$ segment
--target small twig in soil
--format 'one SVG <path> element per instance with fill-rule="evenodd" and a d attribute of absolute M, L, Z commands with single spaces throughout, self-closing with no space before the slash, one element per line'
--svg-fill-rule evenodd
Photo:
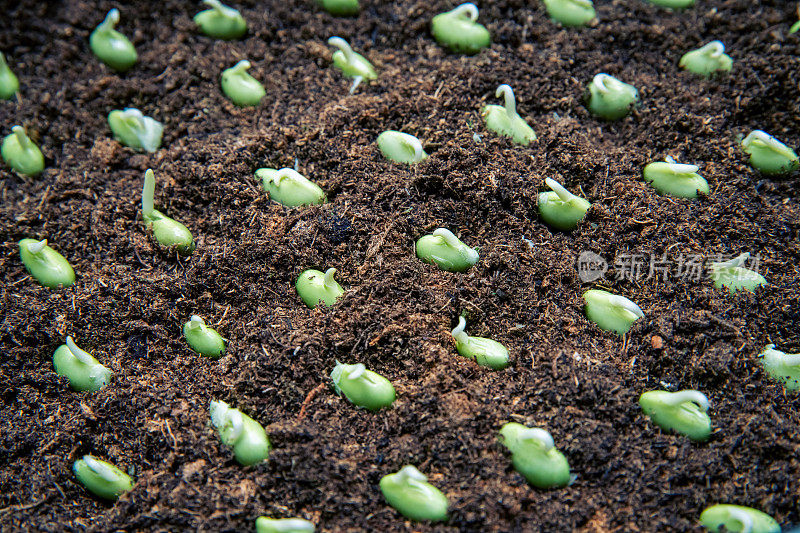
<path fill-rule="evenodd" d="M 298 421 L 302 421 L 305 416 L 308 407 L 315 397 L 320 392 L 325 388 L 325 384 L 320 384 L 309 392 L 302 404 L 298 417 Z"/>

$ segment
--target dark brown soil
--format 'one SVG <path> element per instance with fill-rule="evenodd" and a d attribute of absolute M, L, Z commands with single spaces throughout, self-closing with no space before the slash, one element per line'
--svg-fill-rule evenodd
<path fill-rule="evenodd" d="M 500 0 L 483 5 L 480 18 L 493 34 L 493 46 L 473 58 L 448 54 L 434 43 L 427 30 L 430 17 L 455 5 L 450 2 L 372 1 L 356 19 L 334 19 L 310 3 L 237 1 L 251 28 L 244 41 L 221 42 L 199 35 L 190 18 L 200 9 L 192 2 L 165 0 L 122 5 L 111 1 L 1 2 L 0 46 L 22 83 L 20 100 L 0 103 L 2 133 L 22 123 L 43 148 L 48 170 L 35 180 L 0 169 L 1 303 L 0 530 L 250 531 L 257 515 L 310 518 L 323 531 L 697 531 L 700 511 L 713 503 L 737 503 L 762 509 L 786 527 L 800 522 L 800 399 L 764 375 L 756 355 L 770 342 L 791 353 L 800 350 L 798 175 L 769 180 L 752 171 L 737 144 L 741 135 L 760 127 L 795 147 L 800 141 L 800 39 L 787 31 L 796 18 L 793 1 L 699 0 L 697 8 L 676 14 L 636 0 L 597 1 L 600 23 L 592 29 L 564 30 L 550 22 L 539 2 Z M 577 275 L 576 257 L 589 249 L 611 261 L 622 254 L 732 256 L 747 250 L 758 255 L 770 285 L 754 295 L 715 290 L 709 279 L 618 279 L 613 267 L 601 285 L 632 298 L 647 313 L 624 340 L 598 329 L 581 314 L 583 285 Z M 527 486 L 496 439 L 500 426 L 510 419 L 547 428 L 578 476 L 570 488 L 545 492 Z M 706 445 L 660 431 L 641 414 L 636 402 L 641 391 L 663 387 L 700 389 L 710 397 L 714 433 Z M 451 499 L 452 518 L 436 527 L 406 522 L 382 500 L 377 481 L 406 464 L 415 464 Z M 209 426 L 208 403 L 223 398 L 265 424 L 275 448 L 267 465 L 240 468 Z M 392 409 L 377 414 L 357 409 L 331 392 L 327 377 L 336 360 L 364 363 L 393 381 L 399 396 Z M 199 245 L 187 260 L 158 248 L 137 219 L 144 170 L 151 166 L 157 174 L 156 204 L 191 228 Z M 639 179 L 642 165 L 668 155 L 699 164 L 712 189 L 709 197 L 694 202 L 661 198 Z M 330 204 L 289 210 L 267 200 L 252 173 L 261 166 L 293 166 L 296 157 L 300 170 L 327 190 Z M 643 104 L 631 117 L 610 125 L 590 117 L 580 101 L 584 86 L 596 72 L 607 72 L 639 87 Z M 74 393 L 52 368 L 52 353 L 68 334 L 116 371 L 111 385 L 96 393 Z M 595 203 L 590 218 L 571 234 L 551 232 L 537 217 L 535 203 L 545 177 L 554 177 Z M 442 225 L 481 250 L 481 262 L 466 274 L 447 274 L 414 258 L 413 240 Z M 43 289 L 24 272 L 15 242 L 24 237 L 46 238 L 73 263 L 79 280 L 67 290 Z M 133 38 L 141 59 L 129 74 L 113 74 L 90 54 L 87 35 L 112 6 L 122 9 L 121 31 Z M 136 488 L 112 506 L 91 497 L 73 478 L 71 462 L 89 452 L 135 472 Z M 478 112 L 501 82 L 514 86 L 521 111 L 540 138 L 523 148 L 484 130 Z M 153 155 L 137 154 L 113 141 L 105 119 L 111 109 L 134 106 L 165 123 L 164 147 Z M 458 356 L 447 332 L 467 312 L 468 332 L 502 341 L 514 354 L 511 368 L 494 373 Z M 349 83 L 331 68 L 326 38 L 342 35 L 378 66 L 380 77 L 350 97 Z M 302 270 L 335 266 L 347 295 L 332 309 L 308 311 L 292 286 Z M 220 71 L 247 57 L 269 94 L 255 111 L 236 108 L 218 89 Z M 676 69 L 681 54 L 712 39 L 722 39 L 735 62 L 733 74 L 706 81 Z M 373 141 L 386 128 L 419 135 L 432 157 L 412 169 L 383 160 Z M 229 354 L 215 362 L 192 353 L 181 337 L 181 324 L 196 312 L 229 339 Z"/>

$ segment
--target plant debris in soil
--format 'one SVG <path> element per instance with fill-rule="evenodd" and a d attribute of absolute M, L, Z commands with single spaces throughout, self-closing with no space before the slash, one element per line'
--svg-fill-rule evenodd
<path fill-rule="evenodd" d="M 236 1 L 250 28 L 244 39 L 225 43 L 199 34 L 192 20 L 200 4 L 179 1 L 7 2 L 0 25 L 0 45 L 22 85 L 19 99 L 0 103 L 4 136 L 13 124 L 23 124 L 46 157 L 46 171 L 27 179 L 0 168 L 1 297 L 0 530 L 250 531 L 257 516 L 308 518 L 324 531 L 693 531 L 705 506 L 731 502 L 761 509 L 787 527 L 800 522 L 800 400 L 762 372 L 757 356 L 767 343 L 789 352 L 800 351 L 798 174 L 768 179 L 750 168 L 737 142 L 752 129 L 763 129 L 792 146 L 800 144 L 800 38 L 787 32 L 797 16 L 792 1 L 704 0 L 688 11 L 672 12 L 638 0 L 597 2 L 598 25 L 565 30 L 549 20 L 541 2 L 500 0 L 479 6 L 494 43 L 475 57 L 446 53 L 428 34 L 431 16 L 454 7 L 450 2 L 364 1 L 356 18 L 334 18 L 309 2 Z M 569 461 L 577 481 L 561 490 L 536 491 L 514 469 L 496 435 L 508 420 L 546 428 Z M 653 426 L 636 404 L 641 391 L 696 388 L 711 399 L 712 438 L 701 445 Z M 413 463 L 451 500 L 451 518 L 444 524 L 411 524 L 385 503 L 378 488 L 380 477 Z M 239 467 L 208 422 L 209 401 L 222 399 L 265 425 L 274 448 L 267 463 Z M 361 363 L 391 380 L 399 395 L 392 408 L 372 414 L 333 394 L 328 376 L 336 361 Z M 730 258 L 746 250 L 757 256 L 769 285 L 752 294 L 716 290 L 707 275 L 679 276 L 679 257 Z M 144 170 L 149 167 L 157 173 L 156 207 L 190 227 L 198 247 L 189 259 L 160 248 L 144 230 L 138 211 Z M 662 197 L 640 179 L 643 165 L 667 156 L 698 165 L 712 192 L 696 202 Z M 95 393 L 76 393 L 52 369 L 52 354 L 68 334 L 115 373 L 109 386 Z M 329 204 L 289 210 L 267 199 L 253 173 L 258 167 L 294 167 L 325 189 Z M 642 102 L 630 117 L 610 124 L 591 117 L 581 102 L 584 86 L 600 71 L 638 87 Z M 26 274 L 15 243 L 25 237 L 45 238 L 74 265 L 78 282 L 65 290 L 47 290 Z M 636 301 L 646 314 L 624 338 L 600 330 L 582 315 L 582 292 L 602 286 Z M 413 256 L 414 240 L 443 226 L 480 251 L 480 262 L 464 274 L 445 273 Z M 536 199 L 549 176 L 595 204 L 576 232 L 553 232 L 537 218 Z M 539 138 L 526 148 L 485 130 L 478 112 L 502 82 L 513 86 L 520 111 Z M 116 75 L 90 54 L 87 36 L 113 6 L 121 9 L 120 30 L 132 39 L 140 59 L 129 72 Z M 72 461 L 90 452 L 133 474 L 135 488 L 112 505 L 91 497 L 72 475 Z M 114 141 L 105 120 L 110 110 L 135 107 L 165 124 L 162 148 L 154 154 L 136 153 Z M 494 338 L 510 349 L 512 365 L 495 373 L 457 355 L 449 331 L 463 312 L 470 334 Z M 307 309 L 292 287 L 300 271 L 335 267 L 346 295 L 332 308 Z M 348 95 L 350 83 L 330 66 L 329 36 L 343 36 L 378 68 L 379 78 Z M 220 92 L 219 73 L 245 57 L 268 93 L 257 108 L 238 109 Z M 705 80 L 676 68 L 682 54 L 717 38 L 734 59 L 733 73 Z M 383 160 L 374 141 L 387 128 L 419 136 L 431 158 L 414 167 Z M 216 362 L 193 353 L 181 337 L 181 325 L 196 313 L 228 339 L 228 352 Z M 609 269 L 598 282 L 582 283 L 575 262 L 587 250 L 607 260 Z M 628 275 L 620 257 L 644 256 L 641 275 Z M 666 258 L 668 270 L 649 272 L 652 258 Z"/>

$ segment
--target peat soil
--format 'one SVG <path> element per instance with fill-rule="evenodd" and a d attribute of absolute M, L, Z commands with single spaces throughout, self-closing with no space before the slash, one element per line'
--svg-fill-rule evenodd
<path fill-rule="evenodd" d="M 764 375 L 757 356 L 769 342 L 788 352 L 800 351 L 798 175 L 769 179 L 750 169 L 737 141 L 752 129 L 763 129 L 792 146 L 800 144 L 800 38 L 787 32 L 796 17 L 794 3 L 781 1 L 699 0 L 696 9 L 674 13 L 637 0 L 597 1 L 598 25 L 566 31 L 550 21 L 540 3 L 509 0 L 481 3 L 480 20 L 492 31 L 493 46 L 472 57 L 449 54 L 436 45 L 427 31 L 431 17 L 455 3 L 365 0 L 358 18 L 333 18 L 309 2 L 237 0 L 251 30 L 243 40 L 223 43 L 198 34 L 191 19 L 201 6 L 177 0 L 114 2 L 8 0 L 1 7 L 0 46 L 22 83 L 20 99 L 0 103 L 2 134 L 21 123 L 43 149 L 48 169 L 32 180 L 0 168 L 0 304 L 2 308 L 0 375 L 0 529 L 56 531 L 251 531 L 257 515 L 310 518 L 323 531 L 696 531 L 701 510 L 714 503 L 736 503 L 762 509 L 786 527 L 800 523 L 800 400 Z M 496 436 L 502 424 L 511 420 L 547 428 L 571 464 L 576 482 L 563 490 L 535 491 L 515 472 Z M 641 391 L 696 388 L 709 395 L 714 432 L 705 444 L 659 430 L 642 415 L 636 401 Z M 379 478 L 414 463 L 449 497 L 452 513 L 445 524 L 410 524 L 384 502 L 378 487 Z M 226 400 L 265 425 L 275 448 L 268 462 L 248 469 L 237 465 L 208 423 L 211 399 Z M 333 394 L 328 375 L 336 362 L 362 363 L 393 381 L 399 397 L 391 409 L 371 414 Z M 156 205 L 191 228 L 199 246 L 189 259 L 162 249 L 145 233 L 138 212 L 144 170 L 149 167 L 157 173 Z M 51 355 L 68 334 L 115 371 L 111 384 L 97 393 L 76 393 L 53 371 Z M 323 187 L 329 204 L 290 210 L 269 201 L 252 174 L 259 167 L 295 166 Z M 699 165 L 712 193 L 696 201 L 662 198 L 639 178 L 643 165 L 668 156 Z M 638 86 L 643 103 L 630 117 L 609 125 L 590 116 L 580 101 L 586 84 L 601 71 Z M 586 220 L 572 233 L 551 232 L 537 217 L 536 199 L 546 177 L 554 177 L 595 204 Z M 481 261 L 465 274 L 444 273 L 414 258 L 413 241 L 443 225 L 480 250 Z M 600 330 L 583 316 L 581 293 L 591 287 L 605 287 L 638 302 L 646 314 L 624 338 Z M 69 289 L 47 290 L 26 274 L 15 242 L 24 237 L 45 238 L 75 266 L 78 281 Z M 485 131 L 478 112 L 502 82 L 514 86 L 520 111 L 540 137 L 525 148 Z M 112 505 L 93 498 L 73 478 L 71 462 L 89 452 L 132 472 L 136 488 Z M 141 59 L 129 73 L 113 74 L 90 54 L 87 36 L 113 6 L 121 9 L 119 29 L 133 40 Z M 109 110 L 133 106 L 165 123 L 164 143 L 155 155 L 136 153 L 114 141 L 105 121 Z M 760 255 L 759 269 L 771 283 L 753 295 L 716 290 L 702 267 L 709 260 L 746 252 Z M 510 368 L 494 373 L 458 356 L 448 332 L 464 312 L 470 333 L 504 342 L 514 358 Z M 292 287 L 302 270 L 335 266 L 346 294 L 333 308 L 308 310 Z M 349 82 L 331 67 L 327 37 L 341 35 L 376 65 L 380 78 L 348 95 Z M 237 109 L 219 90 L 220 71 L 247 57 L 268 94 L 257 108 Z M 680 55 L 713 39 L 722 39 L 734 61 L 733 73 L 706 81 L 676 68 Z M 421 138 L 431 158 L 412 168 L 383 160 L 373 140 L 385 129 L 403 130 Z M 229 352 L 216 362 L 193 353 L 181 337 L 182 322 L 197 313 L 229 340 Z M 598 282 L 582 283 L 575 262 L 584 250 L 608 260 L 609 270 Z M 626 257 L 638 254 L 644 265 L 640 276 L 626 268 Z M 669 269 L 649 275 L 651 257 L 666 261 Z"/>

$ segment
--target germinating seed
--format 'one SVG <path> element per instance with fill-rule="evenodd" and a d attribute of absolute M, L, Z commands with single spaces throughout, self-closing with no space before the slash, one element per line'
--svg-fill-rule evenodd
<path fill-rule="evenodd" d="M 124 145 L 137 150 L 143 150 L 151 153 L 157 151 L 161 144 L 163 125 L 154 119 L 143 115 L 137 108 L 127 108 L 123 110 L 114 110 L 109 113 L 108 118 L 109 127 L 117 140 Z"/>
<path fill-rule="evenodd" d="M 338 362 L 330 374 L 336 394 L 343 395 L 355 405 L 374 411 L 382 408 L 391 406 L 396 397 L 395 389 L 390 381 L 381 375 L 366 369 L 364 365 L 360 363 L 351 365 Z"/>
<path fill-rule="evenodd" d="M 114 8 L 110 10 L 104 20 L 90 35 L 90 47 L 95 56 L 111 68 L 121 72 L 129 69 L 137 62 L 137 53 L 132 43 L 121 33 L 114 29 L 120 19 L 119 9 Z"/>
<path fill-rule="evenodd" d="M 154 208 L 155 177 L 153 170 L 149 169 L 145 172 L 145 178 L 142 196 L 142 217 L 148 230 L 152 232 L 157 242 L 166 247 L 175 247 L 181 255 L 189 255 L 195 250 L 195 244 L 191 233 L 188 228 L 181 223 L 165 215 Z"/>
<path fill-rule="evenodd" d="M 620 335 L 627 333 L 635 321 L 645 316 L 637 304 L 626 298 L 602 290 L 592 289 L 586 291 L 582 296 L 585 301 L 585 310 L 587 318 L 599 326 L 603 330 L 615 332 Z"/>
<path fill-rule="evenodd" d="M 477 6 L 472 3 L 464 3 L 450 11 L 434 16 L 431 22 L 431 32 L 438 43 L 456 53 L 474 54 L 490 45 L 491 39 L 489 32 L 482 24 L 476 22 L 479 14 Z"/>
<path fill-rule="evenodd" d="M 377 74 L 371 63 L 361 55 L 353 51 L 348 42 L 339 37 L 332 37 L 327 40 L 329 45 L 334 46 L 339 49 L 332 54 L 333 65 L 341 71 L 345 77 L 353 78 L 353 83 L 349 91 L 352 95 L 360 83 L 364 80 L 373 80 L 377 78 Z"/>
<path fill-rule="evenodd" d="M 670 392 L 661 390 L 645 392 L 639 397 L 639 403 L 643 411 L 653 422 L 664 430 L 671 431 L 685 435 L 695 441 L 706 441 L 711 433 L 710 419 L 707 413 L 710 403 L 705 395 L 695 390 L 684 390 L 676 392 Z"/>
<path fill-rule="evenodd" d="M 223 4 L 217 0 L 202 0 L 202 2 L 212 8 L 195 14 L 194 21 L 200 28 L 203 33 L 211 37 L 226 40 L 233 40 L 242 37 L 247 31 L 247 24 L 239 11 Z"/>
<path fill-rule="evenodd" d="M 318 270 L 310 269 L 303 272 L 298 278 L 295 285 L 296 290 L 303 301 L 308 307 L 313 308 L 321 303 L 325 306 L 332 306 L 344 294 L 344 290 L 334 278 L 336 272 L 336 268 L 328 268 L 325 273 Z"/>
<path fill-rule="evenodd" d="M 13 98 L 15 94 L 19 91 L 19 81 L 17 77 L 10 68 L 7 63 L 4 55 L 0 52 L 0 99 L 4 99 L 7 100 Z"/>
<path fill-rule="evenodd" d="M 465 331 L 466 322 L 463 316 L 460 316 L 457 326 L 450 332 L 455 342 L 458 353 L 462 356 L 475 361 L 481 366 L 487 367 L 494 370 L 500 370 L 506 368 L 509 363 L 509 354 L 507 349 L 500 343 L 491 339 L 469 336 Z"/>
<path fill-rule="evenodd" d="M 414 164 L 419 162 L 428 157 L 428 155 L 424 150 L 421 143 L 418 138 L 412 135 L 392 130 L 388 130 L 380 134 L 377 139 L 377 143 L 381 152 L 385 158 L 397 162 L 409 164 Z"/>
<path fill-rule="evenodd" d="M 557 229 L 566 231 L 575 229 L 580 221 L 584 218 L 591 205 L 588 201 L 571 193 L 555 180 L 547 177 L 545 182 L 551 191 L 539 193 L 538 200 L 539 215 L 547 224 Z"/>
<path fill-rule="evenodd" d="M 496 91 L 496 97 L 504 96 L 504 106 L 492 105 L 485 105 L 481 111 L 481 115 L 487 128 L 503 136 L 511 137 L 517 144 L 527 145 L 532 141 L 536 139 L 536 135 L 534 131 L 516 111 L 516 105 L 515 96 L 512 89 L 509 85 L 503 84 L 498 87 Z"/>
<path fill-rule="evenodd" d="M 396 473 L 383 476 L 379 484 L 384 497 L 390 505 L 410 520 L 419 521 L 445 521 L 448 516 L 448 501 L 444 494 L 431 484 L 427 482 L 427 477 L 412 465 L 407 465 Z"/>
<path fill-rule="evenodd" d="M 18 125 L 12 126 L 12 133 L 4 138 L 0 152 L 4 161 L 14 170 L 20 174 L 31 176 L 35 176 L 42 172 L 44 168 L 44 160 L 43 155 L 38 147 L 27 135 L 24 128 Z"/>
<path fill-rule="evenodd" d="M 270 451 L 271 445 L 264 428 L 257 422 L 237 409 L 230 407 L 225 401 L 210 401 L 210 415 L 212 424 L 218 431 L 222 443 L 233 448 L 235 458 L 242 465 L 247 466 L 257 464 L 267 459 Z"/>
<path fill-rule="evenodd" d="M 28 272 L 42 285 L 49 288 L 68 287 L 75 282 L 75 274 L 73 268 L 65 258 L 48 245 L 46 238 L 40 241 L 33 239 L 22 239 L 19 243 L 20 257 Z"/>
<path fill-rule="evenodd" d="M 595 76 L 589 85 L 584 97 L 587 103 L 587 107 L 592 114 L 609 121 L 620 119 L 627 115 L 638 102 L 638 92 L 636 88 L 605 73 L 600 73 Z"/>
<path fill-rule="evenodd" d="M 530 428 L 514 422 L 509 422 L 500 429 L 500 441 L 512 454 L 512 462 L 516 470 L 532 485 L 538 488 L 545 489 L 564 487 L 570 483 L 571 479 L 569 464 L 564 455 L 554 447 L 554 442 L 550 433 L 540 428 Z"/>
<path fill-rule="evenodd" d="M 461 241 L 451 232 L 444 228 L 439 228 L 429 235 L 425 235 L 416 241 L 415 245 L 416 255 L 424 262 L 436 264 L 440 269 L 451 272 L 465 272 L 479 260 L 479 253 L 474 249 L 469 247 Z"/>

